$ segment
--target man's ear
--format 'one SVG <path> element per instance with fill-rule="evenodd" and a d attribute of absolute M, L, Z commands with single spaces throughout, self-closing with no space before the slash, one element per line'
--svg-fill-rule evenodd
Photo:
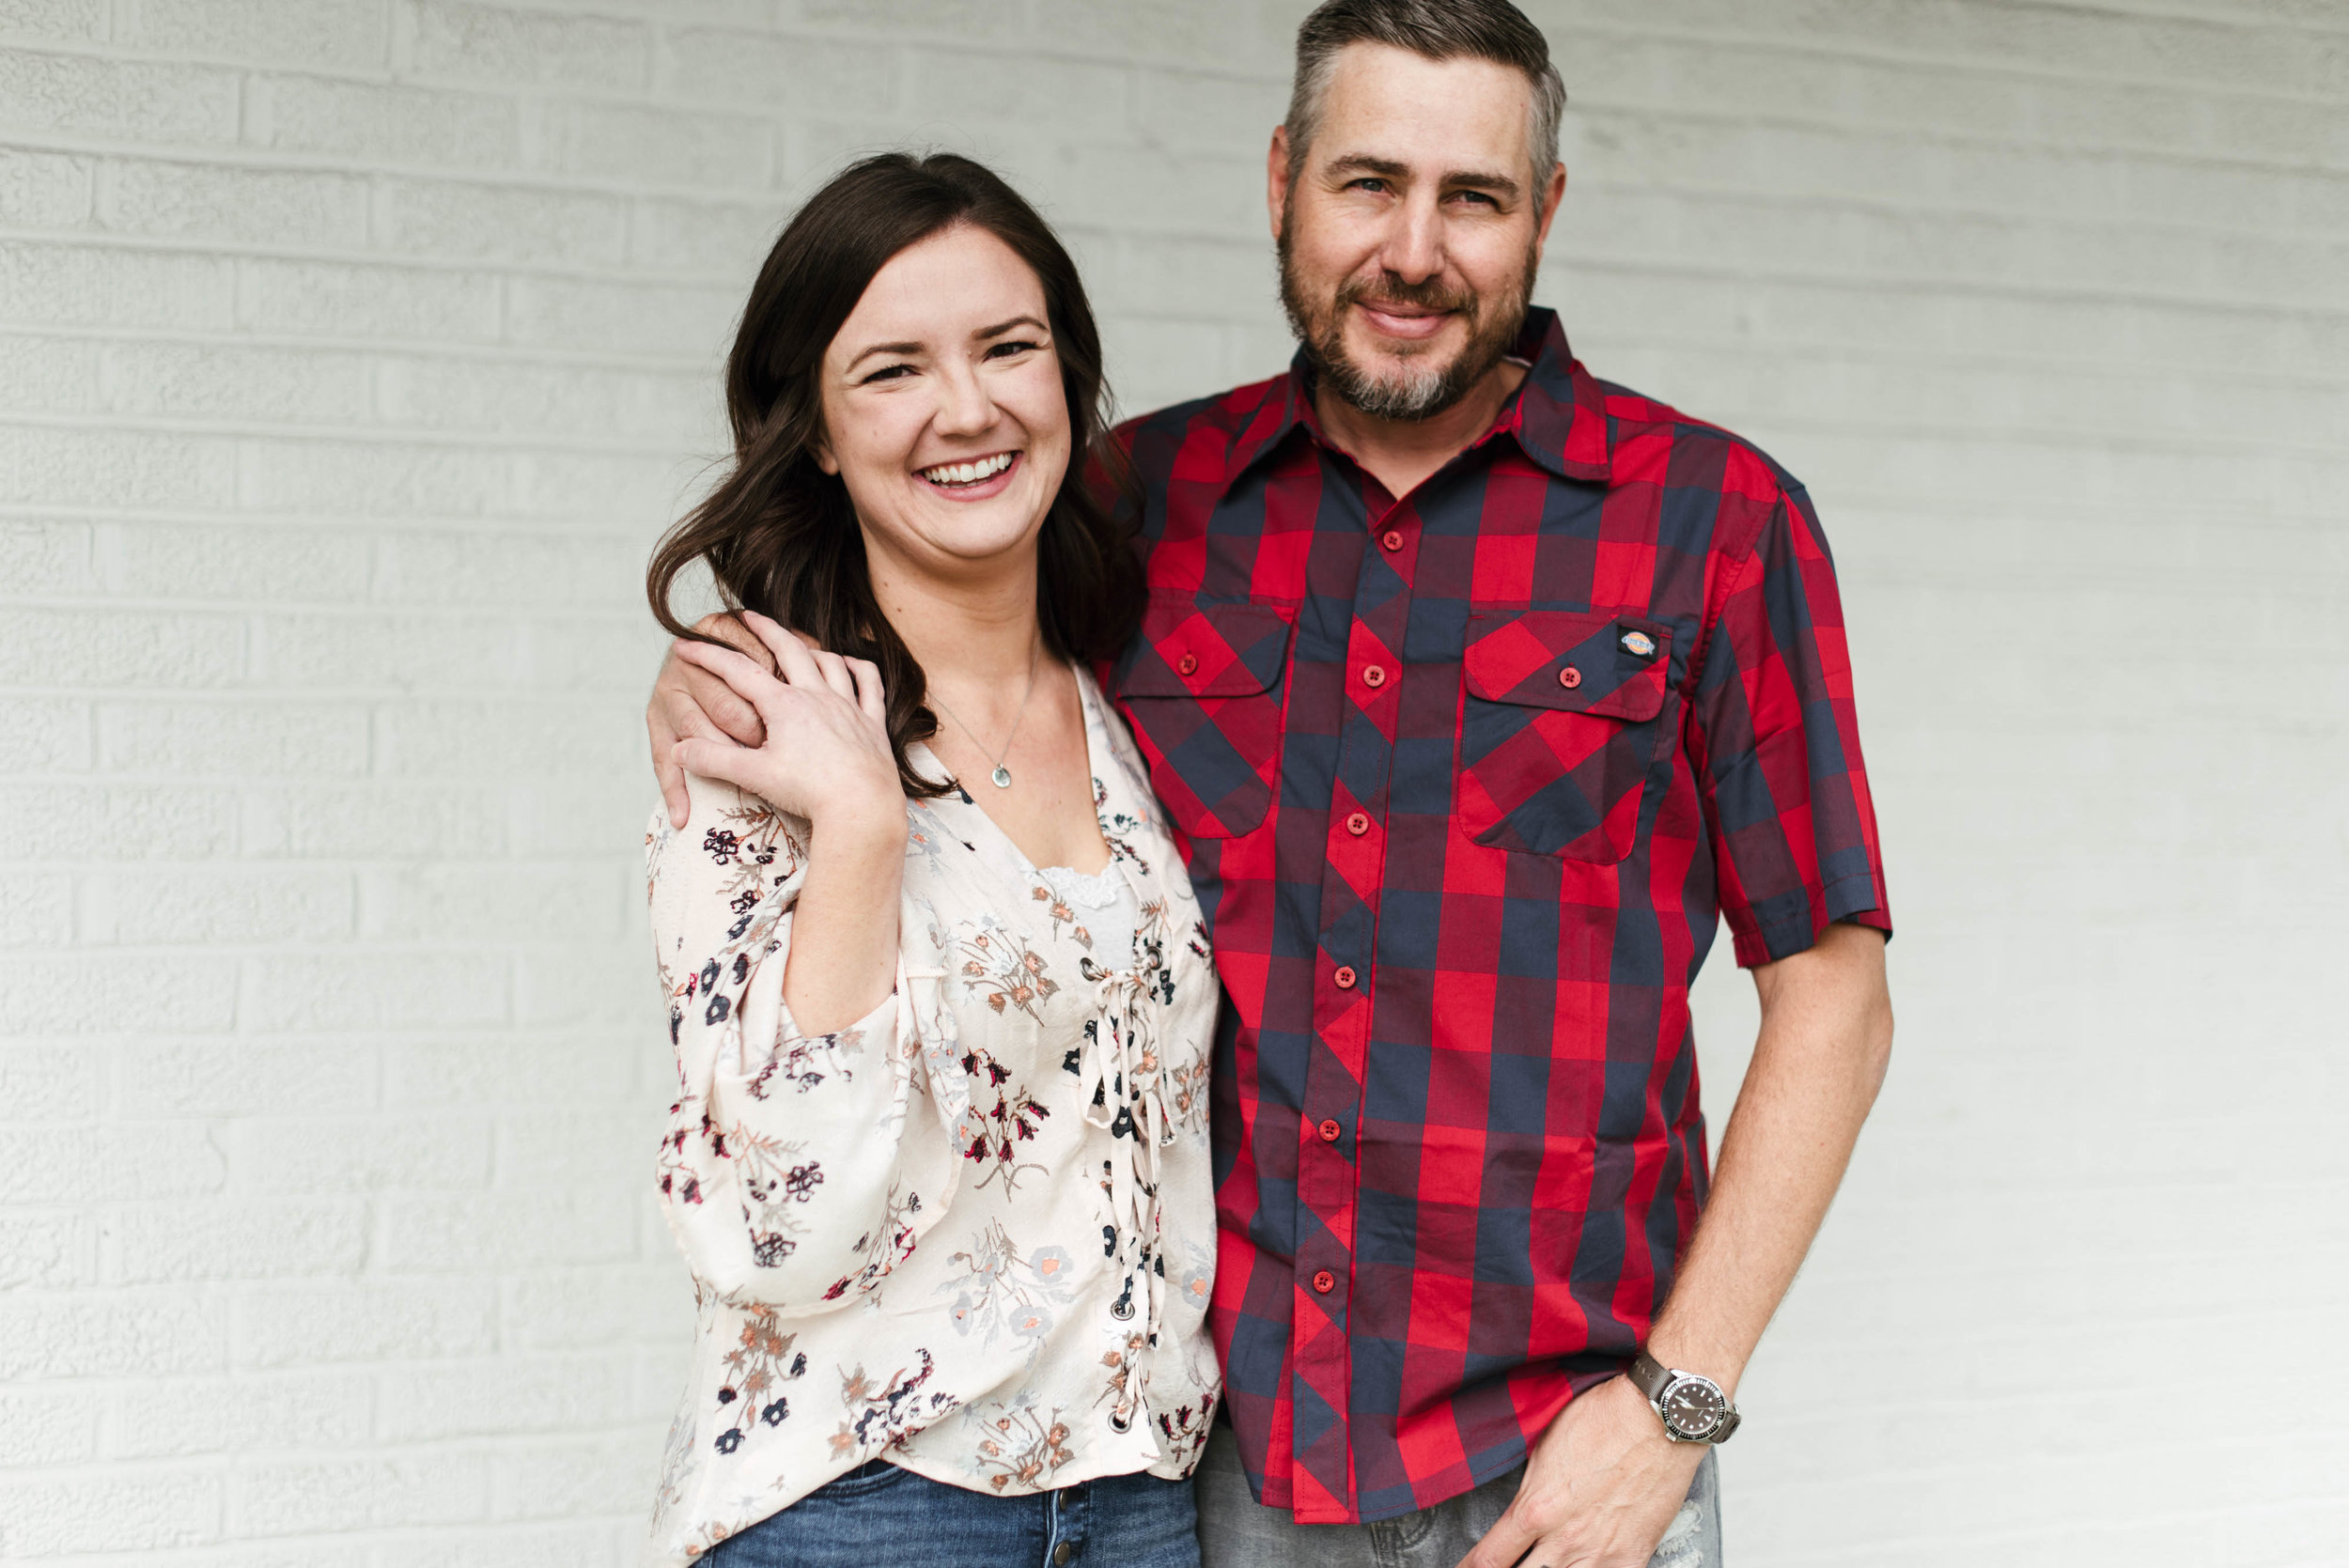
<path fill-rule="evenodd" d="M 1557 217 L 1567 183 L 1567 171 L 1562 161 L 1554 166 L 1546 184 L 1543 209 L 1536 238 L 1535 250 L 1537 262 L 1546 244 L 1551 226 Z"/>
<path fill-rule="evenodd" d="M 1288 134 L 1285 126 L 1277 126 L 1272 132 L 1268 153 L 1267 195 L 1268 215 L 1272 236 L 1277 241 L 1283 231 L 1289 189 Z"/>

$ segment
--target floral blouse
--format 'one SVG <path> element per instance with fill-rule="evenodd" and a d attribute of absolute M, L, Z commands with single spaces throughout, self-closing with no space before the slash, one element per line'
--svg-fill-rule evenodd
<path fill-rule="evenodd" d="M 664 1562 L 683 1563 L 876 1455 L 930 1479 L 983 1492 L 1023 1495 L 1117 1473 L 1188 1476 L 1205 1442 L 1220 1380 L 1204 1322 L 1215 1257 L 1206 1079 L 1219 991 L 1197 904 L 1127 735 L 1079 671 L 1098 823 L 1133 896 L 1130 943 L 1096 943 L 1085 908 L 1057 891 L 966 793 L 910 802 L 898 972 L 892 996 L 855 1026 L 817 1036 L 797 1030 L 781 995 L 794 902 L 806 867 L 806 823 L 710 779 L 692 778 L 692 816 L 679 831 L 657 810 L 646 837 L 651 921 L 680 1083 L 657 1166 L 662 1208 L 694 1276 L 699 1322 L 690 1386 L 670 1435 L 653 1527 Z M 936 757 L 916 747 L 916 765 L 942 779 Z"/>

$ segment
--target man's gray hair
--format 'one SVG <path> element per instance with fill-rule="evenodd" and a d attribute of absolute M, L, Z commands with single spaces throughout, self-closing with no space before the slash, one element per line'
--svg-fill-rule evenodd
<path fill-rule="evenodd" d="M 1286 118 L 1289 178 L 1293 183 L 1319 130 L 1324 101 L 1339 55 L 1347 45 L 1367 41 L 1408 51 L 1432 60 L 1479 58 L 1518 69 L 1532 86 L 1529 142 L 1534 172 L 1532 201 L 1537 221 L 1541 215 L 1549 174 L 1558 162 L 1559 131 L 1567 94 L 1541 30 L 1507 0 L 1325 0 L 1299 28 L 1293 90 Z"/>

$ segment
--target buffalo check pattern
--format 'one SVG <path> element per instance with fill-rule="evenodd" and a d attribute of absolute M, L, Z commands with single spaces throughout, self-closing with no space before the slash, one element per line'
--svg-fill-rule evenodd
<path fill-rule="evenodd" d="M 1394 498 L 1323 436 L 1305 368 L 1121 427 L 1138 476 L 1150 594 L 1143 634 L 1107 674 L 1188 859 L 1225 993 L 1212 1079 L 1220 1259 L 1211 1314 L 1233 1421 L 1257 1496 L 1309 1523 L 1378 1520 L 1455 1497 L 1515 1465 L 1573 1394 L 1625 1368 L 1669 1288 L 1708 1180 L 1687 994 L 1724 915 L 1741 965 L 1799 953 L 1838 919 L 1890 929 L 1834 575 L 1804 489 L 1750 444 L 1587 373 L 1549 311 L 1533 311 L 1517 349 L 1530 370 L 1486 436 L 1407 497 Z"/>

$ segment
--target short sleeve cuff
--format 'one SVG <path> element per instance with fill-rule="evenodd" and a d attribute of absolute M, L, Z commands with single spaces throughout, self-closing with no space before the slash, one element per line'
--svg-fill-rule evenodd
<path fill-rule="evenodd" d="M 1812 949 L 1828 926 L 1842 920 L 1883 932 L 1889 941 L 1892 929 L 1889 910 L 1885 908 L 1876 877 L 1872 873 L 1857 873 L 1827 884 L 1816 902 L 1804 893 L 1797 904 L 1748 925 L 1732 920 L 1734 951 L 1739 968 L 1752 968 Z"/>

